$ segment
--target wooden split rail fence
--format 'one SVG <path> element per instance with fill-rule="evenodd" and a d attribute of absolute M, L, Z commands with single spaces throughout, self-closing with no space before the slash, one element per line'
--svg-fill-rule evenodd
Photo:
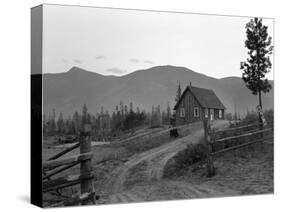
<path fill-rule="evenodd" d="M 264 125 L 261 123 L 247 125 L 230 128 L 225 129 L 215 130 L 211 129 L 209 120 L 204 120 L 204 133 L 205 131 L 204 137 L 206 150 L 207 176 L 211 177 L 215 175 L 215 171 L 214 162 L 215 157 L 227 152 L 247 147 L 257 143 L 262 143 L 266 140 L 271 140 L 273 137 L 273 123 L 271 123 Z"/>
<path fill-rule="evenodd" d="M 78 140 L 79 142 L 68 148 L 51 157 L 45 162 L 43 164 L 43 181 L 42 185 L 43 189 L 43 193 L 50 192 L 56 192 L 56 194 L 61 195 L 60 191 L 64 188 L 80 184 L 80 190 L 77 194 L 56 203 L 48 205 L 49 207 L 58 206 L 66 206 L 78 204 L 86 205 L 91 204 L 96 204 L 96 196 L 94 187 L 93 182 L 94 177 L 91 163 L 93 155 L 91 149 L 91 143 L 89 139 L 87 133 L 81 133 Z M 73 167 L 80 164 L 80 173 L 61 177 L 53 178 L 56 175 L 64 171 Z M 80 147 L 80 154 L 65 158 L 60 158 L 64 155 Z"/>

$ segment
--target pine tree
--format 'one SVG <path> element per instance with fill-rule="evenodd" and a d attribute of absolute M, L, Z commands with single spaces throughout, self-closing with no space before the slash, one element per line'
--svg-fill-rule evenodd
<path fill-rule="evenodd" d="M 162 124 L 162 122 L 161 109 L 159 104 L 157 107 L 157 122 L 160 127 Z"/>
<path fill-rule="evenodd" d="M 265 78 L 265 74 L 269 73 L 272 66 L 270 59 L 270 55 L 272 54 L 273 48 L 271 44 L 272 38 L 268 36 L 268 32 L 267 31 L 268 27 L 262 24 L 262 18 L 255 18 L 250 20 L 246 25 L 246 34 L 247 38 L 245 42 L 245 46 L 248 50 L 249 59 L 248 57 L 246 61 L 241 62 L 241 70 L 243 70 L 242 78 L 245 83 L 247 88 L 252 91 L 253 95 L 259 95 L 259 105 L 261 109 L 262 106 L 261 92 L 268 93 L 272 87 L 269 83 L 267 79 Z"/>
<path fill-rule="evenodd" d="M 65 133 L 68 134 L 73 134 L 72 129 L 71 121 L 71 117 L 69 115 L 65 123 Z"/>
<path fill-rule="evenodd" d="M 136 111 L 137 109 L 137 114 L 140 114 L 140 108 L 138 106 L 137 108 Z"/>
<path fill-rule="evenodd" d="M 175 100 L 176 104 L 178 102 L 181 96 L 181 87 L 180 82 L 178 82 L 178 86 Z"/>
<path fill-rule="evenodd" d="M 171 117 L 171 109 L 169 103 L 169 101 L 167 105 L 167 110 L 166 115 L 167 121 L 169 121 Z"/>
<path fill-rule="evenodd" d="M 57 123 L 57 130 L 58 134 L 63 134 L 64 130 L 64 122 L 62 113 L 60 111 L 59 117 Z"/>
<path fill-rule="evenodd" d="M 130 113 L 133 112 L 133 104 L 134 103 L 130 102 L 129 107 Z"/>
<path fill-rule="evenodd" d="M 51 124 L 50 129 L 51 127 L 51 133 L 54 134 L 55 134 L 56 130 L 56 120 L 55 122 L 56 118 L 56 113 L 54 108 L 53 111 L 53 112 L 51 120 Z"/>
<path fill-rule="evenodd" d="M 86 104 L 84 104 L 82 110 L 82 125 L 87 123 L 88 111 Z"/>
<path fill-rule="evenodd" d="M 128 106 L 126 105 L 125 104 L 124 109 L 125 116 L 128 115 Z"/>
<path fill-rule="evenodd" d="M 152 105 L 152 109 L 150 119 L 150 125 L 153 126 L 154 125 L 155 115 L 155 110 L 154 105 Z"/>
<path fill-rule="evenodd" d="M 75 111 L 74 115 L 73 113 L 72 122 L 72 127 L 75 135 L 76 134 L 79 132 L 80 128 L 80 120 L 79 115 L 77 111 Z"/>
<path fill-rule="evenodd" d="M 116 119 L 117 119 L 115 111 L 112 113 L 111 125 L 113 130 L 115 130 L 117 121 Z"/>
<path fill-rule="evenodd" d="M 101 108 L 101 115 L 104 115 L 104 109 L 102 105 Z"/>
<path fill-rule="evenodd" d="M 52 133 L 52 116 L 50 112 L 48 114 L 47 124 L 46 122 L 47 127 L 47 131 L 46 129 L 47 132 L 46 133 L 48 134 L 46 135 L 51 135 Z"/>
<path fill-rule="evenodd" d="M 122 100 L 120 102 L 120 110 L 122 118 L 123 118 L 124 114 L 124 104 Z"/>

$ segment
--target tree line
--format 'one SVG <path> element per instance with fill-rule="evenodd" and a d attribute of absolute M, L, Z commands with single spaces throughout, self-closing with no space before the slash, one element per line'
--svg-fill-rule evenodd
<path fill-rule="evenodd" d="M 122 100 L 117 106 L 116 104 L 114 111 L 110 114 L 107 110 L 105 111 L 103 105 L 99 112 L 95 114 L 89 113 L 86 104 L 83 105 L 81 112 L 75 111 L 71 117 L 71 115 L 65 116 L 62 112 L 56 113 L 55 109 L 50 113 L 43 115 L 43 132 L 44 136 L 61 135 L 77 135 L 82 129 L 82 123 L 86 123 L 90 125 L 91 129 L 91 134 L 101 138 L 109 136 L 115 136 L 119 134 L 130 130 L 134 130 L 140 127 L 158 127 L 170 123 L 170 119 L 172 115 L 171 109 L 168 102 L 166 109 L 162 110 L 161 109 L 160 105 L 154 106 L 153 104 L 151 111 L 141 110 L 138 106 L 134 109 L 133 103 L 125 104 Z"/>

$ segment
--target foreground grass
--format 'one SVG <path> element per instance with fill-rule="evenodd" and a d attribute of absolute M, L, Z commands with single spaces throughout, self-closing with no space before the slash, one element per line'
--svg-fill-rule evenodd
<path fill-rule="evenodd" d="M 95 177 L 94 182 L 97 192 L 100 196 L 104 195 L 103 189 L 105 180 L 108 178 L 113 170 L 124 163 L 132 156 L 138 153 L 144 152 L 151 149 L 155 148 L 172 141 L 175 138 L 170 138 L 169 130 L 166 130 L 162 132 L 156 132 L 152 134 L 149 134 L 132 139 L 128 139 L 124 142 L 118 142 L 106 145 L 100 146 L 92 146 L 93 157 L 92 164 L 95 171 Z M 61 190 L 62 196 L 58 198 L 58 196 L 49 193 L 44 195 L 44 199 L 54 200 L 54 202 L 62 197 L 66 198 L 71 196 L 79 191 L 79 185 L 70 188 L 66 188 Z M 63 148 L 50 147 L 46 148 L 43 148 L 43 162 L 53 155 L 65 149 Z M 80 171 L 80 166 L 78 165 L 61 173 L 54 177 L 65 176 L 72 174 L 78 174 Z M 66 154 L 61 158 L 66 158 L 74 155 L 79 154 L 79 149 L 75 149 L 75 150 Z M 189 133 L 188 128 L 182 128 L 180 132 L 180 136 L 183 136 Z"/>
<path fill-rule="evenodd" d="M 216 175 L 211 178 L 206 178 L 206 169 L 205 165 L 200 164 L 197 166 L 187 166 L 177 170 L 174 168 L 172 173 L 170 168 L 174 165 L 174 161 L 169 161 L 166 168 L 165 179 L 170 180 L 181 180 L 198 185 L 205 183 L 212 185 L 218 190 L 222 191 L 227 190 L 232 190 L 238 195 L 264 194 L 273 193 L 274 183 L 274 174 L 273 170 L 274 166 L 273 153 L 273 143 L 267 142 L 268 143 L 258 144 L 245 149 L 227 153 L 222 156 L 217 157 L 214 161 L 214 163 L 216 170 Z"/>

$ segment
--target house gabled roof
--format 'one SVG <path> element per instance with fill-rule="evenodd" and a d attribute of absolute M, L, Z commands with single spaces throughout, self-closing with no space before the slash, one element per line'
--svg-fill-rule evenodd
<path fill-rule="evenodd" d="M 174 107 L 174 110 L 176 110 L 188 90 L 192 93 L 197 100 L 201 106 L 201 107 L 205 108 L 222 109 L 226 109 L 226 108 L 219 99 L 216 95 L 213 90 L 195 87 L 191 86 L 187 86 L 183 93 L 182 94 L 179 100 Z"/>

